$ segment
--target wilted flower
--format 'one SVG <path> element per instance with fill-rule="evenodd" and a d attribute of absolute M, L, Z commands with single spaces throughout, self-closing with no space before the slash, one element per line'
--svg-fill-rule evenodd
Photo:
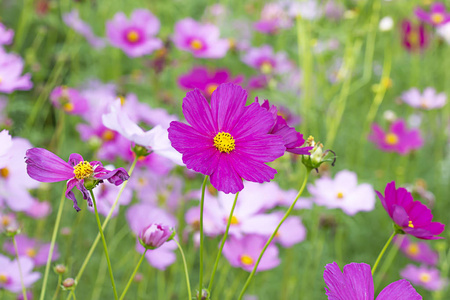
<path fill-rule="evenodd" d="M 80 94 L 77 89 L 70 88 L 63 86 L 59 86 L 52 91 L 50 95 L 50 99 L 55 107 L 62 109 L 66 112 L 70 114 L 75 114 L 77 115 L 85 113 L 89 108 L 87 100 L 83 97 Z"/>
<path fill-rule="evenodd" d="M 428 290 L 433 291 L 441 290 L 446 284 L 445 280 L 441 278 L 439 270 L 433 267 L 430 267 L 423 265 L 419 267 L 412 264 L 408 264 L 404 269 L 400 271 L 400 275 L 404 278 L 412 282 L 412 284 L 420 286 Z"/>
<path fill-rule="evenodd" d="M 446 11 L 445 4 L 444 4 L 440 2 L 436 2 L 431 5 L 430 13 L 425 11 L 419 7 L 416 8 L 415 13 L 416 15 L 420 20 L 425 22 L 434 26 L 440 26 L 445 24 L 449 22 L 450 20 L 450 13 Z"/>
<path fill-rule="evenodd" d="M 143 246 L 147 249 L 154 249 L 158 248 L 168 241 L 173 237 L 175 233 L 173 229 L 168 226 L 162 224 L 152 223 L 141 230 L 139 237 L 142 246 Z"/>
<path fill-rule="evenodd" d="M 331 150 L 327 150 L 323 151 L 323 144 L 314 142 L 314 137 L 310 136 L 307 140 L 307 144 L 309 147 L 313 147 L 313 149 L 309 151 L 310 155 L 302 155 L 302 162 L 306 167 L 310 169 L 315 169 L 318 173 L 318 169 L 324 162 L 331 162 L 332 166 L 334 166 L 336 159 L 335 153 Z M 333 153 L 333 158 L 329 157 L 328 153 Z"/>
<path fill-rule="evenodd" d="M 402 252 L 409 258 L 412 260 L 432 266 L 436 265 L 438 261 L 438 253 L 431 248 L 428 243 L 421 241 L 414 241 L 409 237 L 405 235 L 400 237 L 395 236 L 395 242 L 399 247 Z"/>
<path fill-rule="evenodd" d="M 427 110 L 439 108 L 443 107 L 446 103 L 447 97 L 445 93 L 441 93 L 437 94 L 436 89 L 429 87 L 425 88 L 422 94 L 420 92 L 417 88 L 413 88 L 405 92 L 401 95 L 401 99 L 406 103 L 412 107 L 425 109 Z"/>
<path fill-rule="evenodd" d="M 32 272 L 34 266 L 33 262 L 30 258 L 26 257 L 19 257 L 20 264 L 21 268 L 21 273 L 19 270 L 19 264 L 16 258 L 13 262 L 7 257 L 0 254 L 0 289 L 4 289 L 10 291 L 14 293 L 18 293 L 22 290 L 21 283 L 21 277 L 26 288 L 31 287 L 33 283 L 37 281 L 40 278 L 41 274 L 37 272 Z"/>

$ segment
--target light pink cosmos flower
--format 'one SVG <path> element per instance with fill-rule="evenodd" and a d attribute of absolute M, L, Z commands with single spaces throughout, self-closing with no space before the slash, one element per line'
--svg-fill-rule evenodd
<path fill-rule="evenodd" d="M 7 93 L 9 94 L 16 90 L 28 90 L 32 88 L 33 84 L 31 81 L 31 75 L 28 73 L 24 75 L 21 75 L 23 71 L 24 67 L 24 62 L 22 58 L 18 55 L 13 53 L 6 53 L 0 46 L 0 92 Z"/>
<path fill-rule="evenodd" d="M 254 27 L 257 31 L 268 34 L 274 34 L 280 29 L 284 29 L 292 27 L 292 21 L 283 7 L 283 6 L 278 3 L 266 3 L 261 13 L 261 17 L 258 22 L 254 23 Z"/>
<path fill-rule="evenodd" d="M 109 40 L 112 45 L 121 49 L 130 57 L 137 57 L 150 54 L 154 51 L 163 47 L 163 42 L 154 36 L 159 32 L 160 26 L 160 22 L 150 11 L 143 9 L 137 9 L 133 11 L 129 21 L 123 12 L 117 13 L 112 20 L 106 23 L 106 34 Z"/>
<path fill-rule="evenodd" d="M 437 94 L 436 89 L 429 87 L 424 90 L 422 95 L 417 88 L 413 88 L 405 92 L 401 95 L 401 99 L 406 103 L 411 106 L 415 108 L 423 108 L 421 109 L 429 110 L 443 107 L 446 103 L 447 97 L 445 93 L 441 93 Z"/>
<path fill-rule="evenodd" d="M 172 39 L 176 47 L 182 50 L 191 52 L 196 58 L 208 58 L 217 59 L 225 56 L 230 46 L 228 39 L 219 39 L 220 33 L 219 28 L 212 24 L 202 24 L 190 18 L 179 20 L 175 25 L 175 31 Z"/>
<path fill-rule="evenodd" d="M 416 241 L 406 235 L 402 236 L 396 236 L 394 241 L 403 253 L 409 258 L 417 262 L 423 263 L 434 267 L 437 263 L 439 258 L 438 253 L 431 248 L 429 244 L 423 241 Z"/>
<path fill-rule="evenodd" d="M 12 261 L 7 257 L 0 254 L 0 289 L 4 289 L 14 293 L 18 293 L 22 290 L 21 285 L 21 278 L 19 270 L 18 263 L 17 259 Z M 33 284 L 35 282 L 40 278 L 41 274 L 37 272 L 32 272 L 34 265 L 32 260 L 28 257 L 23 256 L 19 258 L 22 274 L 23 281 L 26 288 L 30 288 Z"/>
<path fill-rule="evenodd" d="M 11 148 L 13 144 L 12 139 L 8 131 L 3 129 L 0 133 L 0 168 L 4 168 L 8 162 L 10 160 L 13 153 L 11 150 Z"/>
<path fill-rule="evenodd" d="M 251 272 L 264 246 L 267 241 L 267 237 L 256 235 L 248 235 L 240 239 L 231 236 L 226 242 L 223 249 L 223 254 L 232 266 L 244 269 L 248 272 Z M 280 264 L 280 260 L 278 256 L 278 249 L 272 242 L 267 248 L 260 262 L 256 271 L 262 271 L 272 269 L 276 267 Z"/>
<path fill-rule="evenodd" d="M 5 25 L 1 23 L 0 24 L 0 45 L 10 45 L 12 42 L 14 35 L 14 31 L 11 29 L 7 29 Z"/>
<path fill-rule="evenodd" d="M 289 15 L 293 17 L 300 17 L 307 20 L 315 20 L 319 18 L 323 15 L 323 11 L 322 6 L 321 8 L 316 0 L 307 0 L 305 1 L 291 1 L 290 5 L 289 6 Z"/>
<path fill-rule="evenodd" d="M 28 257 L 33 260 L 35 266 L 37 267 L 42 266 L 46 264 L 50 248 L 50 243 L 43 243 L 35 239 L 26 236 L 21 234 L 15 236 L 16 241 L 18 250 L 19 257 L 24 256 Z M 3 249 L 9 254 L 13 256 L 15 255 L 15 251 L 14 246 L 12 241 L 8 241 L 4 243 Z M 52 261 L 56 261 L 59 257 L 58 247 L 59 246 L 55 245 L 54 252 L 52 257 Z"/>
<path fill-rule="evenodd" d="M 25 211 L 25 214 L 30 217 L 36 219 L 41 219 L 46 217 L 52 212 L 52 208 L 50 203 L 47 201 L 42 201 L 42 202 L 36 199 L 34 199 L 33 203 L 27 211 Z"/>
<path fill-rule="evenodd" d="M 439 270 L 433 267 L 430 267 L 423 265 L 419 267 L 412 264 L 408 264 L 404 269 L 400 271 L 400 275 L 404 278 L 408 280 L 414 285 L 421 286 L 428 290 L 433 291 L 437 291 L 442 289 L 447 284 L 446 280 L 441 278 Z"/>
<path fill-rule="evenodd" d="M 283 247 L 287 248 L 291 247 L 296 244 L 302 242 L 306 237 L 306 229 L 302 223 L 301 218 L 296 216 L 289 216 L 283 223 L 277 232 L 276 237 L 275 235 L 274 241 L 280 243 Z M 285 213 L 282 212 L 276 212 L 280 222 Z M 275 230 L 276 226 L 272 229 Z"/>
<path fill-rule="evenodd" d="M 5 232 L 3 231 L 8 231 L 8 229 L 17 229 L 19 228 L 19 224 L 15 214 L 13 213 L 3 213 L 1 209 L 0 210 L 0 233 Z"/>
<path fill-rule="evenodd" d="M 287 54 L 283 52 L 274 53 L 273 48 L 269 45 L 264 45 L 258 48 L 252 48 L 242 57 L 242 61 L 246 64 L 258 70 L 264 74 L 282 74 L 287 72 L 292 69 L 292 64 L 289 60 Z"/>
<path fill-rule="evenodd" d="M 410 151 L 418 149 L 422 147 L 424 143 L 422 138 L 418 129 L 414 129 L 408 130 L 405 121 L 402 119 L 398 119 L 390 125 L 389 131 L 385 133 L 379 125 L 375 123 L 372 126 L 372 132 L 368 139 L 372 142 L 376 144 L 378 148 L 384 151 L 389 152 L 396 152 L 402 155 L 407 155 Z"/>
<path fill-rule="evenodd" d="M 308 183 L 308 190 L 312 196 L 316 204 L 332 209 L 339 208 L 349 215 L 354 215 L 358 212 L 363 211 L 372 211 L 375 207 L 375 192 L 370 184 L 362 184 L 358 185 L 356 173 L 346 170 L 344 170 L 337 173 L 334 179 L 324 177 L 317 179 L 314 185 Z"/>
<path fill-rule="evenodd" d="M 87 100 L 83 97 L 81 95 L 78 90 L 64 86 L 59 86 L 52 91 L 50 95 L 50 99 L 53 105 L 58 109 L 62 109 L 69 114 L 81 115 L 89 110 L 89 105 Z"/>
<path fill-rule="evenodd" d="M 91 46 L 97 49 L 101 49 L 105 47 L 106 43 L 105 39 L 99 37 L 94 34 L 90 25 L 85 22 L 80 18 L 78 10 L 74 9 L 71 12 L 63 14 L 62 18 L 65 24 L 86 38 L 86 39 Z"/>

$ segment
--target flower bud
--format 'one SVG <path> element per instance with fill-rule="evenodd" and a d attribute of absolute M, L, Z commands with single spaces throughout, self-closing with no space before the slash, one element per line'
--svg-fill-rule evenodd
<path fill-rule="evenodd" d="M 159 247 L 166 242 L 172 239 L 176 232 L 168 226 L 154 223 L 153 223 L 148 226 L 144 228 L 141 232 L 139 236 L 140 243 L 147 249 L 155 249 Z"/>
<path fill-rule="evenodd" d="M 323 151 L 323 145 L 320 143 L 315 143 L 314 139 L 311 135 L 307 141 L 308 146 L 313 147 L 315 147 L 311 150 L 310 151 L 310 155 L 302 155 L 302 163 L 309 169 L 317 169 L 322 163 L 327 162 L 331 162 L 331 163 L 333 167 L 336 160 L 336 156 L 333 151 L 329 150 Z M 329 153 L 331 153 L 335 156 L 331 158 L 327 158 L 327 157 Z"/>
<path fill-rule="evenodd" d="M 63 264 L 59 264 L 54 267 L 54 271 L 58 274 L 60 274 L 60 275 L 65 273 L 67 271 L 66 266 L 62 265 Z"/>
<path fill-rule="evenodd" d="M 210 296 L 208 290 L 204 289 L 202 289 L 201 296 L 199 294 L 197 290 L 197 299 L 200 300 L 206 300 L 210 299 Z"/>
<path fill-rule="evenodd" d="M 76 281 L 72 278 L 68 278 L 64 280 L 62 284 L 63 289 L 65 289 L 65 290 L 73 288 L 76 284 Z"/>

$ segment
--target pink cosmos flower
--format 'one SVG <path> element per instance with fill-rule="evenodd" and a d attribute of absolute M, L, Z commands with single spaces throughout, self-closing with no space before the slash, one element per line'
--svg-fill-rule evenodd
<path fill-rule="evenodd" d="M 104 179 L 117 186 L 129 179 L 128 173 L 122 168 L 118 168 L 114 170 L 110 171 L 104 168 L 101 162 L 97 161 L 88 162 L 83 160 L 82 156 L 76 153 L 71 154 L 68 162 L 66 162 L 48 150 L 41 148 L 33 148 L 27 150 L 25 160 L 27 167 L 27 172 L 30 177 L 41 182 L 57 182 L 67 180 L 67 189 L 65 194 L 67 198 L 73 201 L 73 206 L 78 212 L 80 209 L 77 203 L 75 196 L 72 190 L 75 186 L 82 194 L 84 199 L 87 200 L 89 206 L 93 205 L 92 200 L 85 185 L 85 180 L 102 183 Z"/>
<path fill-rule="evenodd" d="M 358 185 L 356 173 L 344 170 L 337 173 L 334 179 L 324 177 L 317 179 L 314 185 L 308 183 L 308 190 L 312 196 L 316 204 L 332 209 L 339 208 L 349 215 L 354 215 L 360 211 L 372 211 L 375 207 L 375 192 L 370 184 L 362 184 Z"/>
<path fill-rule="evenodd" d="M 429 87 L 424 90 L 422 95 L 417 88 L 413 88 L 405 92 L 401 95 L 401 99 L 406 103 L 412 107 L 425 109 L 427 110 L 439 108 L 443 107 L 446 103 L 447 97 L 445 93 L 441 93 L 437 94 L 434 88 Z"/>
<path fill-rule="evenodd" d="M 143 228 L 139 235 L 139 238 L 142 245 L 148 249 L 152 249 L 153 250 L 160 247 L 169 240 L 172 236 L 174 232 L 169 226 L 161 224 L 153 223 Z"/>
<path fill-rule="evenodd" d="M 438 261 L 438 253 L 431 248 L 428 243 L 422 241 L 420 242 L 413 241 L 412 239 L 405 235 L 400 237 L 395 236 L 395 242 L 403 253 L 409 258 L 417 262 L 424 263 L 431 266 L 435 266 Z"/>
<path fill-rule="evenodd" d="M 274 178 L 276 171 L 265 164 L 283 155 L 285 149 L 283 140 L 280 136 L 268 134 L 273 125 L 273 115 L 257 103 L 246 106 L 247 92 L 238 86 L 229 83 L 220 85 L 212 95 L 210 105 L 199 90 L 188 92 L 183 101 L 183 114 L 191 126 L 176 121 L 172 122 L 169 128 L 169 138 L 173 147 L 183 155 L 183 161 L 188 168 L 206 175 L 210 176 L 211 184 L 218 190 L 227 193 L 235 193 L 244 189 L 242 179 L 254 182 L 267 182 Z"/>
<path fill-rule="evenodd" d="M 225 56 L 230 46 L 228 39 L 219 39 L 220 33 L 219 28 L 211 24 L 202 24 L 190 18 L 179 20 L 175 25 L 175 31 L 172 39 L 176 47 L 182 50 L 191 52 L 196 58 L 210 58 L 214 59 L 221 58 Z"/>
<path fill-rule="evenodd" d="M 404 278 L 410 281 L 414 285 L 421 286 L 428 290 L 433 291 L 437 291 L 442 289 L 446 285 L 446 281 L 440 277 L 440 273 L 438 269 L 431 267 L 425 266 L 423 265 L 419 267 L 412 264 L 408 264 L 404 269 L 400 271 L 400 275 Z"/>
<path fill-rule="evenodd" d="M 43 243 L 37 240 L 28 237 L 24 235 L 20 234 L 15 236 L 16 241 L 18 250 L 18 255 L 28 257 L 33 260 L 35 266 L 38 267 L 46 264 L 50 248 L 50 243 Z M 4 243 L 3 249 L 8 253 L 13 256 L 15 255 L 15 250 L 12 241 L 8 241 Z M 59 256 L 58 247 L 59 246 L 55 245 L 54 252 L 52 257 L 52 261 L 58 260 Z"/>
<path fill-rule="evenodd" d="M 143 9 L 135 9 L 132 14 L 130 20 L 128 20 L 123 12 L 120 12 L 115 15 L 113 20 L 106 22 L 106 34 L 109 40 L 112 45 L 121 49 L 130 57 L 137 57 L 150 54 L 154 51 L 163 47 L 163 43 L 160 39 L 153 37 L 159 32 L 160 26 L 160 22 L 150 11 Z"/>
<path fill-rule="evenodd" d="M 280 74 L 285 73 L 292 69 L 292 64 L 289 60 L 287 54 L 283 52 L 274 53 L 273 48 L 269 45 L 264 45 L 259 48 L 252 48 L 242 57 L 242 61 L 246 64 L 260 71 L 264 74 Z"/>
<path fill-rule="evenodd" d="M 376 144 L 378 148 L 384 151 L 389 152 L 396 152 L 402 155 L 408 154 L 411 150 L 415 150 L 420 148 L 423 146 L 424 142 L 422 138 L 418 129 L 414 129 L 408 130 L 406 127 L 406 122 L 402 119 L 398 119 L 390 125 L 389 131 L 385 133 L 379 125 L 375 123 L 372 126 L 372 132 L 368 139 L 372 142 Z"/>
<path fill-rule="evenodd" d="M 323 276 L 327 286 L 325 289 L 329 300 L 344 300 L 357 299 L 374 300 L 374 289 L 373 280 L 371 272 L 371 268 L 368 264 L 362 263 L 352 263 L 345 265 L 342 273 L 337 263 L 333 262 L 332 264 L 326 264 Z M 382 290 L 376 299 L 381 300 L 405 299 L 412 300 L 421 300 L 422 298 L 407 280 L 399 280 L 390 284 Z"/>
<path fill-rule="evenodd" d="M 403 20 L 401 28 L 402 32 L 402 44 L 406 50 L 411 52 L 415 52 L 423 50 L 428 46 L 430 38 L 428 33 L 425 28 L 423 24 L 415 24 L 408 20 Z"/>
<path fill-rule="evenodd" d="M 280 29 L 284 29 L 292 27 L 292 21 L 282 6 L 278 3 L 266 3 L 261 13 L 261 18 L 259 22 L 254 23 L 254 27 L 257 31 L 268 34 L 274 34 Z"/>
<path fill-rule="evenodd" d="M 13 144 L 12 139 L 8 131 L 9 130 L 2 130 L 0 133 L 0 168 L 3 168 L 8 162 L 13 154 L 13 152 L 9 150 L 12 148 Z"/>
<path fill-rule="evenodd" d="M 77 115 L 85 113 L 89 109 L 89 105 L 87 101 L 76 89 L 70 88 L 63 86 L 59 86 L 52 91 L 50 95 L 50 99 L 55 107 L 62 109 L 69 114 L 73 114 Z"/>
<path fill-rule="evenodd" d="M 15 214 L 13 213 L 3 213 L 0 209 L 0 233 L 7 231 L 10 229 L 17 229 L 19 228 L 19 224 Z"/>
<path fill-rule="evenodd" d="M 14 293 L 18 293 L 22 290 L 21 285 L 21 278 L 19 270 L 18 263 L 17 259 L 12 261 L 7 257 L 0 254 L 0 289 L 4 289 Z M 34 267 L 33 261 L 30 258 L 22 256 L 23 257 L 19 257 L 23 281 L 26 288 L 29 288 L 40 278 L 41 274 L 37 272 L 31 272 Z"/>
<path fill-rule="evenodd" d="M 23 71 L 24 67 L 24 61 L 19 55 L 11 53 L 6 53 L 0 46 L 0 92 L 7 93 L 9 94 L 16 90 L 28 90 L 32 88 L 33 84 L 31 81 L 31 75 L 28 73 L 24 75 L 21 75 Z"/>
<path fill-rule="evenodd" d="M 424 22 L 425 22 L 434 26 L 439 26 L 448 23 L 450 20 L 450 13 L 446 11 L 446 9 L 445 4 L 444 4 L 440 2 L 436 2 L 431 5 L 431 7 L 430 12 L 425 12 L 422 8 L 418 7 L 416 8 L 415 13 L 418 18 L 419 19 Z"/>
<path fill-rule="evenodd" d="M 253 76 L 249 78 L 246 86 L 249 91 L 263 89 L 267 87 L 269 83 L 269 78 L 267 75 L 263 74 L 258 74 L 260 75 Z"/>
<path fill-rule="evenodd" d="M 229 82 L 237 84 L 241 83 L 243 79 L 243 76 L 238 76 L 235 78 L 231 78 L 230 72 L 226 69 L 221 69 L 210 71 L 206 67 L 198 66 L 192 68 L 189 73 L 180 76 L 178 80 L 179 86 L 183 88 L 188 90 L 199 89 L 208 100 L 220 84 Z"/>
<path fill-rule="evenodd" d="M 62 18 L 65 24 L 86 38 L 86 39 L 91 46 L 97 49 L 101 49 L 105 47 L 106 43 L 104 39 L 99 37 L 94 34 L 91 27 L 79 17 L 79 12 L 74 8 L 71 12 L 63 14 Z"/>
<path fill-rule="evenodd" d="M 33 203 L 29 208 L 26 212 L 25 210 L 26 215 L 32 218 L 37 219 L 41 219 L 46 217 L 51 213 L 52 209 L 51 204 L 47 201 L 42 201 L 42 202 L 36 199 L 34 199 Z"/>
<path fill-rule="evenodd" d="M 380 192 L 376 191 L 376 192 L 384 208 L 396 225 L 398 230 L 421 239 L 441 239 L 442 237 L 436 236 L 443 232 L 445 225 L 438 222 L 432 222 L 433 215 L 432 215 L 431 210 L 419 201 L 415 201 L 410 193 L 404 188 L 396 188 L 394 180 L 386 185 L 384 197 Z"/>
<path fill-rule="evenodd" d="M 14 35 L 14 31 L 11 29 L 7 29 L 5 25 L 1 23 L 0 24 L 0 45 L 10 45 L 12 42 Z"/>
<path fill-rule="evenodd" d="M 319 4 L 317 0 L 309 0 L 305 1 L 291 1 L 289 7 L 289 15 L 293 17 L 300 17 L 307 20 L 315 20 L 319 18 L 323 15 L 323 10 L 321 6 Z"/>
<path fill-rule="evenodd" d="M 231 236 L 226 242 L 223 249 L 223 254 L 233 267 L 241 268 L 249 272 L 251 272 L 264 246 L 267 241 L 267 237 L 256 235 L 248 235 L 240 239 Z M 280 264 L 280 260 L 278 256 L 278 250 L 275 244 L 270 244 L 267 248 L 258 266 L 257 271 L 263 271 L 275 268 Z"/>
<path fill-rule="evenodd" d="M 301 218 L 296 216 L 289 216 L 283 223 L 277 232 L 276 237 L 275 235 L 274 241 L 280 243 L 283 247 L 287 248 L 291 247 L 296 244 L 302 242 L 306 237 L 306 229 L 302 223 Z M 283 218 L 284 214 L 283 212 L 278 212 L 274 213 L 279 217 L 278 223 Z M 274 231 L 276 227 L 272 227 L 272 232 Z"/>

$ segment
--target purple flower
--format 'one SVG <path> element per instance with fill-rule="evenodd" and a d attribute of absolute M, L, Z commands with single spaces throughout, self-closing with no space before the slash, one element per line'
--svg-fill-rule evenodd
<path fill-rule="evenodd" d="M 440 277 L 440 273 L 438 269 L 431 267 L 425 266 L 423 265 L 419 267 L 412 264 L 408 264 L 404 269 L 400 271 L 400 275 L 404 278 L 410 281 L 414 285 L 421 286 L 428 290 L 433 291 L 437 291 L 442 289 L 446 285 L 446 281 Z"/>
<path fill-rule="evenodd" d="M 415 24 L 408 20 L 404 20 L 402 23 L 402 44 L 408 51 L 412 52 L 416 52 L 424 49 L 428 46 L 429 42 L 429 35 L 425 29 L 424 24 Z"/>
<path fill-rule="evenodd" d="M 238 86 L 229 83 L 220 85 L 212 95 L 210 105 L 199 90 L 188 92 L 183 101 L 183 114 L 191 126 L 173 120 L 169 129 L 169 138 L 173 147 L 183 155 L 182 159 L 188 168 L 206 175 L 210 176 L 211 184 L 218 190 L 227 193 L 236 193 L 244 188 L 242 179 L 260 183 L 269 181 L 274 178 L 276 171 L 265 164 L 283 155 L 285 150 L 283 139 L 279 136 L 268 133 L 273 125 L 273 118 L 271 113 L 256 103 L 246 106 L 247 92 Z"/>
<path fill-rule="evenodd" d="M 22 76 L 24 66 L 24 62 L 22 58 L 18 55 L 11 53 L 6 53 L 0 46 L 0 92 L 7 93 L 11 93 L 16 90 L 28 90 L 32 88 L 33 84 L 31 81 L 31 75 L 28 73 Z"/>
<path fill-rule="evenodd" d="M 80 115 L 88 111 L 89 107 L 88 101 L 75 89 L 63 86 L 59 86 L 52 91 L 50 95 L 50 99 L 55 107 L 62 109 L 66 112 L 70 114 Z"/>
<path fill-rule="evenodd" d="M 0 24 L 0 45 L 10 45 L 12 42 L 14 35 L 14 31 L 11 29 L 7 29 L 5 25 L 1 23 Z"/>
<path fill-rule="evenodd" d="M 285 73 L 292 69 L 292 64 L 289 60 L 286 53 L 282 52 L 274 53 L 272 47 L 269 45 L 264 45 L 259 48 L 252 48 L 242 57 L 242 61 L 246 64 L 254 68 L 260 70 L 264 74 L 280 74 Z"/>
<path fill-rule="evenodd" d="M 436 2 L 431 5 L 430 13 L 425 11 L 419 7 L 416 8 L 415 13 L 418 18 L 419 19 L 424 22 L 425 22 L 434 26 L 439 26 L 448 23 L 450 20 L 450 13 L 447 12 L 444 4 L 440 2 Z"/>
<path fill-rule="evenodd" d="M 418 242 L 413 241 L 412 239 L 405 235 L 406 236 L 398 237 L 396 236 L 394 241 L 399 247 L 402 252 L 409 258 L 417 262 L 424 263 L 431 266 L 435 266 L 438 261 L 438 253 L 431 249 L 428 243 L 422 241 Z"/>
<path fill-rule="evenodd" d="M 230 72 L 226 69 L 220 69 L 215 71 L 209 72 L 206 67 L 199 66 L 194 68 L 188 73 L 180 76 L 178 80 L 179 86 L 183 88 L 188 90 L 199 89 L 208 100 L 220 84 L 229 82 L 237 84 L 241 83 L 243 79 L 243 76 L 238 76 L 235 78 L 231 78 Z"/>
<path fill-rule="evenodd" d="M 158 32 L 160 28 L 160 22 L 150 11 L 143 9 L 136 9 L 133 12 L 129 21 L 124 13 L 120 12 L 115 15 L 113 20 L 106 22 L 106 34 L 111 44 L 123 50 L 129 57 L 137 57 L 150 54 L 154 51 L 163 47 L 163 42 L 159 39 L 154 37 Z"/>
<path fill-rule="evenodd" d="M 106 43 L 104 39 L 96 36 L 93 32 L 91 28 L 87 23 L 80 19 L 78 10 L 75 9 L 70 12 L 63 14 L 63 20 L 65 24 L 86 38 L 86 39 L 91 46 L 97 49 L 104 48 Z"/>
<path fill-rule="evenodd" d="M 378 148 L 384 151 L 389 152 L 396 152 L 402 155 L 408 154 L 412 150 L 420 149 L 423 145 L 423 140 L 418 129 L 413 129 L 409 130 L 406 128 L 406 124 L 404 120 L 400 119 L 392 123 L 387 133 L 386 134 L 379 125 L 375 123 L 372 126 L 372 134 L 367 138 L 372 142 L 376 144 Z"/>
<path fill-rule="evenodd" d="M 277 3 L 267 3 L 264 7 L 261 13 L 261 18 L 259 22 L 254 23 L 254 27 L 257 31 L 268 34 L 274 34 L 280 29 L 284 29 L 288 28 L 292 26 L 292 21 L 291 19 L 281 5 Z"/>
<path fill-rule="evenodd" d="M 57 182 L 67 180 L 67 184 L 66 197 L 72 200 L 74 204 L 74 208 L 79 211 L 76 198 L 72 190 L 75 186 L 83 194 L 83 198 L 87 201 L 89 206 L 93 205 L 88 191 L 84 184 L 86 180 L 91 180 L 102 183 L 105 179 L 116 186 L 121 184 L 129 178 L 128 174 L 122 167 L 111 171 L 104 168 L 101 162 L 97 161 L 88 162 L 83 160 L 82 156 L 76 153 L 71 154 L 69 158 L 69 162 L 66 162 L 48 150 L 40 148 L 33 148 L 26 151 L 26 156 L 27 172 L 30 177 L 41 182 Z"/>
<path fill-rule="evenodd" d="M 374 289 L 373 280 L 371 272 L 371 268 L 368 264 L 362 263 L 352 263 L 345 265 L 342 273 L 337 263 L 334 262 L 326 265 L 323 277 L 327 287 L 325 290 L 329 300 L 351 300 L 355 299 L 362 300 L 374 300 Z M 412 300 L 421 300 L 422 298 L 407 280 L 399 280 L 390 284 L 382 290 L 376 299 L 381 300 L 405 299 Z"/>
<path fill-rule="evenodd" d="M 20 234 L 15 237 L 17 245 L 18 251 L 18 256 L 26 256 L 32 259 L 36 267 L 38 267 L 46 264 L 50 248 L 50 243 L 42 243 L 36 240 Z M 3 247 L 6 252 L 13 256 L 15 255 L 15 251 L 14 246 L 12 242 L 5 242 Z M 58 246 L 55 245 L 54 254 L 53 252 L 52 261 L 56 261 L 59 257 Z"/>
<path fill-rule="evenodd" d="M 401 95 L 401 99 L 406 103 L 411 106 L 415 108 L 420 108 L 428 110 L 443 107 L 446 103 L 447 97 L 445 93 L 441 93 L 437 94 L 434 88 L 429 87 L 424 90 L 422 95 L 417 88 L 413 88 L 405 92 Z"/>
<path fill-rule="evenodd" d="M 398 228 L 398 230 L 402 230 L 403 232 L 414 236 L 421 239 L 440 239 L 443 237 L 436 237 L 443 232 L 445 225 L 438 222 L 432 222 L 433 215 L 432 215 L 431 210 L 419 201 L 415 201 L 410 193 L 404 188 L 400 188 L 396 189 L 395 184 L 395 180 L 387 184 L 384 197 L 380 192 L 376 191 L 377 194 L 384 208 L 387 212 Z"/>
<path fill-rule="evenodd" d="M 26 212 L 25 210 L 26 215 L 30 216 L 32 218 L 37 219 L 41 219 L 46 217 L 50 214 L 52 210 L 52 206 L 51 205 L 48 201 L 44 201 L 42 202 L 36 199 L 35 198 L 32 204 Z"/>
<path fill-rule="evenodd" d="M 169 226 L 161 224 L 153 223 L 143 228 L 139 235 L 140 242 L 145 248 L 153 250 L 160 247 L 172 237 L 174 232 Z"/>
<path fill-rule="evenodd" d="M 196 58 L 211 58 L 215 59 L 224 57 L 230 46 L 228 39 L 219 39 L 220 33 L 219 28 L 211 24 L 202 24 L 190 18 L 189 18 L 178 21 L 175 25 L 175 32 L 172 39 L 176 47 L 182 50 L 191 52 Z"/>
<path fill-rule="evenodd" d="M 21 278 L 17 259 L 12 261 L 7 257 L 0 254 L 0 289 L 5 289 L 14 293 L 17 293 L 21 291 Z M 30 287 L 40 278 L 41 274 L 36 272 L 31 272 L 34 267 L 33 261 L 30 258 L 21 256 L 23 257 L 19 257 L 21 269 L 22 274 L 23 282 L 26 288 Z"/>

